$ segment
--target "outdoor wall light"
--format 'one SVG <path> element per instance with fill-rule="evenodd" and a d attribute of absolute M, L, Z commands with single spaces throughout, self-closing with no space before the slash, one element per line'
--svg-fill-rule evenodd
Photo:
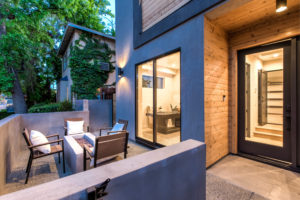
<path fill-rule="evenodd" d="M 123 76 L 124 72 L 122 68 L 118 67 L 118 77 L 121 78 Z"/>
<path fill-rule="evenodd" d="M 276 0 L 276 12 L 278 13 L 283 11 L 287 9 L 287 0 Z"/>

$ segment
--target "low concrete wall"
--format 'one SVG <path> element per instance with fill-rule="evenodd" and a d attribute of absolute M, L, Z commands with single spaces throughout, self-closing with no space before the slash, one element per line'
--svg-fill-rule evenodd
<path fill-rule="evenodd" d="M 190 140 L 171 146 L 159 149 L 133 157 L 80 173 L 13 193 L 6 195 L 0 197 L 0 200 L 27 199 L 86 199 L 85 189 L 103 182 L 108 178 L 112 179 L 107 188 L 108 195 L 102 199 L 107 200 L 141 200 L 165 199 L 180 200 L 185 199 L 194 200 L 205 199 L 206 184 L 205 153 L 205 144 L 194 140 Z"/>
<path fill-rule="evenodd" d="M 112 111 L 112 100 L 88 100 L 89 115 L 90 123 L 90 131 L 93 132 L 99 130 L 100 128 L 107 127 L 111 127 L 112 125 L 113 114 Z M 83 100 L 76 100 L 75 105 L 75 109 L 78 110 L 83 110 Z"/>
<path fill-rule="evenodd" d="M 54 134 L 55 133 L 59 133 L 61 138 L 64 136 L 64 119 L 67 118 L 83 118 L 86 124 L 89 124 L 89 112 L 85 111 L 74 111 L 70 112 L 64 112 L 42 113 L 37 113 L 23 114 L 22 116 L 23 126 L 29 129 L 29 130 L 33 130 L 33 129 L 41 132 L 45 134 L 46 135 Z"/>
<path fill-rule="evenodd" d="M 71 118 L 82 117 L 89 125 L 89 112 L 82 112 L 66 112 L 44 113 L 37 113 L 16 115 L 12 115 L 0 121 L 0 191 L 2 186 L 6 183 L 6 176 L 11 173 L 12 170 L 20 158 L 19 156 L 24 155 L 20 152 L 27 149 L 25 141 L 23 137 L 22 132 L 24 128 L 28 128 L 30 130 L 34 129 L 40 131 L 46 135 L 55 133 L 59 133 L 62 139 L 64 135 L 64 118 Z"/>
<path fill-rule="evenodd" d="M 0 191 L 2 185 L 5 184 L 6 180 L 6 174 L 10 173 L 10 172 L 12 168 L 18 160 L 18 156 L 17 156 L 20 151 L 25 148 L 25 144 L 24 139 L 21 133 L 23 128 L 22 119 L 21 115 L 12 115 L 2 120 L 0 120 Z"/>

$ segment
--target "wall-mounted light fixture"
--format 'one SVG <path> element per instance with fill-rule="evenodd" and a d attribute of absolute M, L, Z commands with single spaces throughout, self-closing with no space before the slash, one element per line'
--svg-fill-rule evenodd
<path fill-rule="evenodd" d="M 121 78 L 123 76 L 124 72 L 122 68 L 118 67 L 118 77 Z"/>
<path fill-rule="evenodd" d="M 283 11 L 287 9 L 287 0 L 276 0 L 276 12 L 278 13 Z"/>

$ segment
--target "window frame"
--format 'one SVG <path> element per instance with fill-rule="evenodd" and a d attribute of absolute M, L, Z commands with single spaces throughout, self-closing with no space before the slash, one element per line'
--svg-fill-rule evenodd
<path fill-rule="evenodd" d="M 155 123 L 156 125 L 156 116 L 155 118 L 157 107 L 157 96 L 156 92 L 157 86 L 156 81 L 156 61 L 159 59 L 172 54 L 175 53 L 179 52 L 180 54 L 180 59 L 179 57 L 180 63 L 180 71 L 179 69 L 180 77 L 180 86 L 179 90 L 180 96 L 180 143 L 182 140 L 182 111 L 183 113 L 182 104 L 182 85 L 181 87 L 182 79 L 181 73 L 182 67 L 181 57 L 182 53 L 180 46 L 179 48 L 174 49 L 165 53 L 159 55 L 135 64 L 135 138 L 137 142 L 153 148 L 165 147 L 165 145 L 159 144 L 157 141 L 157 135 L 156 126 L 154 126 Z M 154 85 L 152 89 L 153 89 L 153 141 L 152 142 L 144 139 L 138 136 L 138 125 L 137 121 L 138 117 L 138 77 L 137 75 L 138 71 L 138 67 L 142 64 L 149 62 L 150 61 L 154 62 L 153 63 L 153 81 Z"/>

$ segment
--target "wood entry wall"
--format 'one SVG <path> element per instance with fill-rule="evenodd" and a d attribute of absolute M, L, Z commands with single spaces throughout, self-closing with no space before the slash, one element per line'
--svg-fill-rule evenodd
<path fill-rule="evenodd" d="M 205 36 L 204 45 L 204 87 L 205 109 L 205 131 L 206 155 L 206 163 L 207 167 L 211 165 L 229 153 L 228 118 L 228 87 L 229 89 L 228 80 L 228 44 L 227 33 L 220 27 L 214 24 L 205 18 L 204 29 L 204 38 Z"/>
<path fill-rule="evenodd" d="M 248 0 L 230 0 L 227 4 L 221 5 L 219 11 L 216 9 L 206 14 L 204 21 L 204 66 L 205 110 L 205 140 L 207 147 L 207 166 L 209 166 L 221 158 L 229 153 L 238 153 L 238 149 L 237 114 L 238 110 L 237 93 L 237 51 L 243 49 L 273 42 L 300 35 L 300 1 L 297 7 L 296 1 L 292 0 L 294 6 L 283 13 L 275 14 L 275 7 L 268 4 L 268 0 L 261 5 L 259 0 L 250 1 Z M 243 19 L 249 19 L 254 16 L 259 20 L 255 21 L 242 23 L 242 18 L 235 18 L 239 12 L 236 11 L 241 7 L 240 11 L 244 14 L 240 16 L 248 15 Z M 261 8 L 255 14 L 255 8 L 250 8 L 249 5 L 258 6 Z M 259 18 L 255 15 L 259 13 L 263 14 Z M 269 15 L 264 14 L 267 9 Z M 242 8 L 247 7 L 248 11 Z M 225 100 L 223 102 L 223 96 L 225 96 Z M 269 8 L 263 7 L 269 5 Z M 223 18 L 227 16 L 227 20 Z"/>

